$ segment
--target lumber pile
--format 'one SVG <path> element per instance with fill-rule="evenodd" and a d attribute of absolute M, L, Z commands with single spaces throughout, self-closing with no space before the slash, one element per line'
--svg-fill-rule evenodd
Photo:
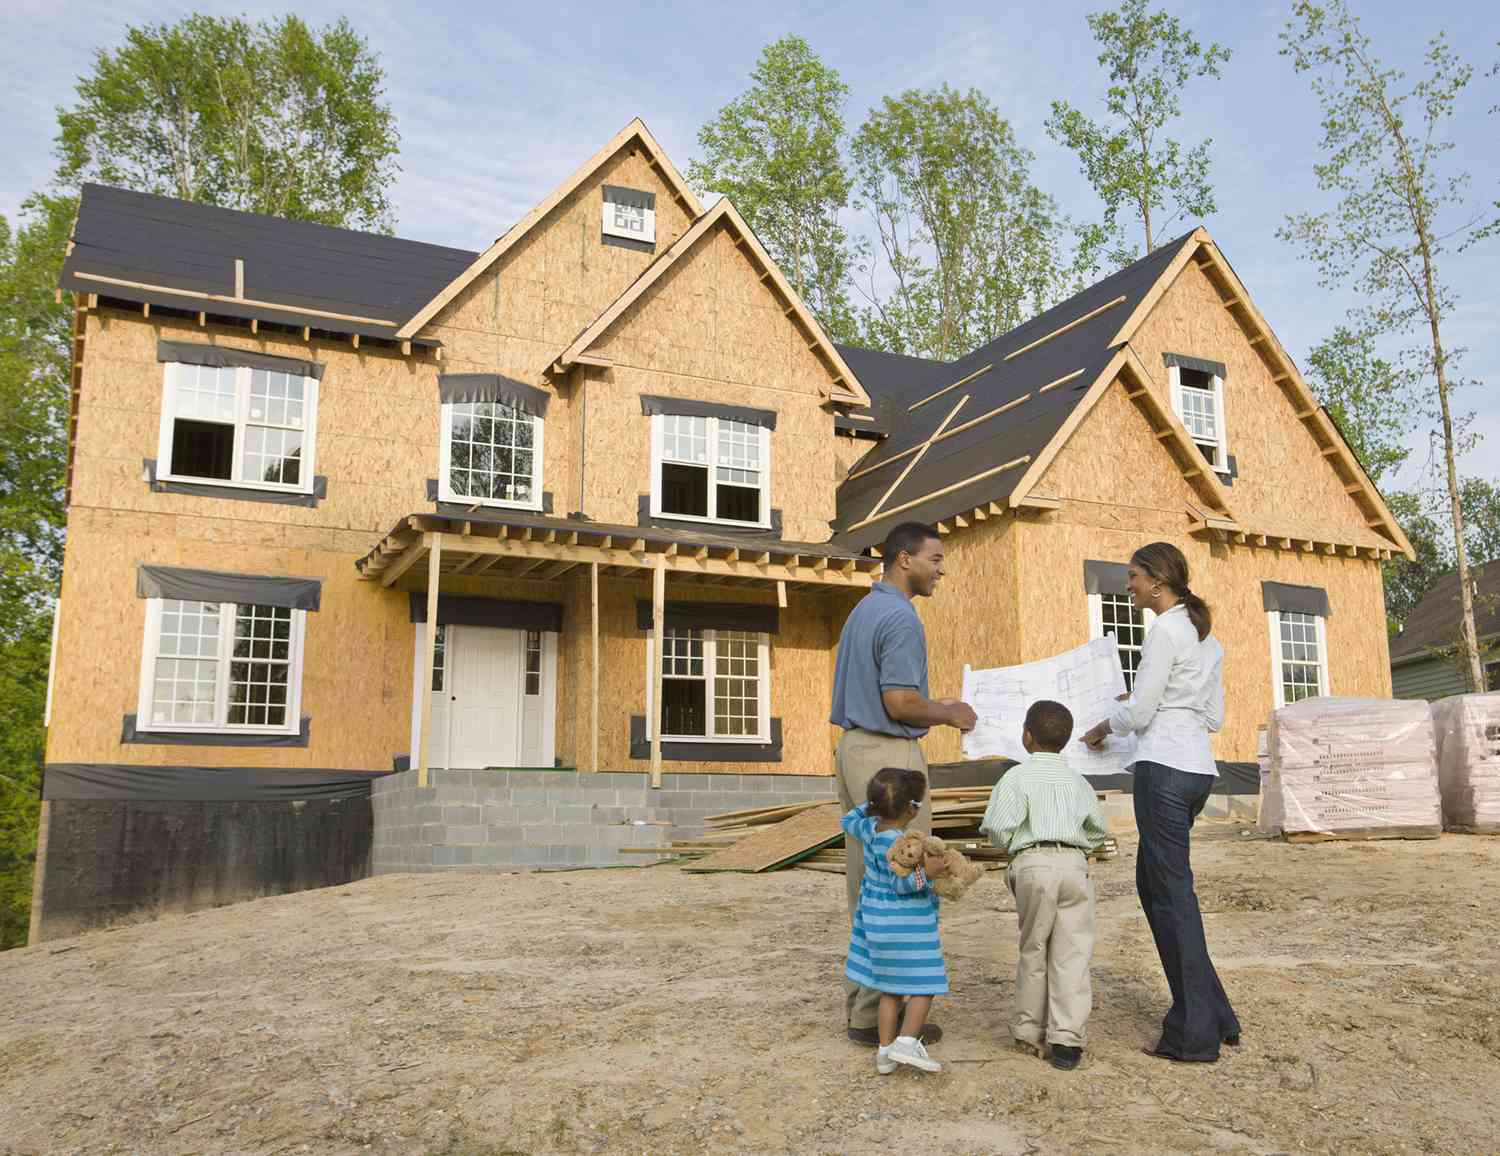
<path fill-rule="evenodd" d="M 835 803 L 812 802 L 734 811 L 705 817 L 705 832 L 699 837 L 672 841 L 658 847 L 624 848 L 627 852 L 670 856 L 691 861 L 687 871 L 734 871 L 763 872 L 794 866 L 843 874 L 845 862 L 843 834 L 838 822 L 844 810 Z M 979 830 L 992 788 L 988 787 L 952 787 L 932 790 L 933 832 L 959 848 L 968 857 L 997 869 L 1007 861 L 1006 851 L 992 847 Z M 1112 836 L 1097 857 L 1112 858 L 1118 850 Z"/>
<path fill-rule="evenodd" d="M 1439 788 L 1444 824 L 1450 830 L 1491 834 L 1500 833 L 1500 693 L 1454 695 L 1431 704 L 1437 750 Z"/>
<path fill-rule="evenodd" d="M 1261 822 L 1295 843 L 1330 839 L 1435 838 L 1442 832 L 1434 729 L 1427 703 L 1419 700 L 1383 700 L 1316 697 L 1274 711 L 1267 737 L 1269 764 Z"/>

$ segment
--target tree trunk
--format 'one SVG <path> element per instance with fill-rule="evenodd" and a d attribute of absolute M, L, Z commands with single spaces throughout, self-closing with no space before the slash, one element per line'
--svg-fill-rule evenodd
<path fill-rule="evenodd" d="M 1446 356 L 1442 343 L 1429 246 L 1425 234 L 1422 238 L 1427 311 L 1433 349 L 1433 360 L 1441 412 L 1446 478 L 1456 550 L 1460 595 L 1462 643 L 1467 680 L 1472 692 L 1483 693 L 1486 689 L 1479 649 L 1474 612 L 1474 602 L 1465 540 L 1461 496 L 1454 449 L 1454 437 L 1446 369 Z"/>

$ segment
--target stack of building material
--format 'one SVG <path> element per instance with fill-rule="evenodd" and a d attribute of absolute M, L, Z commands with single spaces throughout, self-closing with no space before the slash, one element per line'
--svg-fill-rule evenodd
<path fill-rule="evenodd" d="M 843 808 L 824 803 L 811 802 L 730 812 L 705 817 L 705 834 L 694 839 L 673 841 L 656 848 L 627 848 L 632 853 L 646 853 L 698 860 L 688 870 L 760 872 L 807 864 L 825 870 L 843 871 L 843 835 L 837 823 Z M 932 790 L 933 830 L 971 858 L 998 866 L 1007 861 L 1005 851 L 991 847 L 979 829 L 991 791 L 990 787 L 952 787 Z M 1097 857 L 1112 858 L 1118 851 L 1112 836 Z"/>
<path fill-rule="evenodd" d="M 1443 821 L 1449 829 L 1475 833 L 1500 834 L 1500 693 L 1456 695 L 1430 705 L 1435 728 Z"/>
<path fill-rule="evenodd" d="M 1263 816 L 1279 816 L 1279 829 L 1293 842 L 1333 838 L 1431 838 L 1442 833 L 1433 724 L 1427 704 L 1421 701 L 1352 699 L 1320 697 L 1307 699 L 1274 712 L 1267 737 L 1271 764 Z"/>

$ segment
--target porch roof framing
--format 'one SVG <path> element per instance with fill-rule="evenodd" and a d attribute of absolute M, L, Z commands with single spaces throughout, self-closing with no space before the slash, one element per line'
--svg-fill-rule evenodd
<path fill-rule="evenodd" d="M 437 536 L 441 535 L 442 574 L 502 578 L 532 577 L 540 565 L 551 578 L 577 565 L 599 565 L 604 572 L 638 572 L 643 576 L 659 566 L 677 578 L 733 584 L 790 584 L 852 589 L 869 588 L 882 568 L 879 559 L 819 545 L 748 539 L 740 544 L 707 534 L 697 537 L 686 531 L 610 526 L 549 519 L 481 519 L 476 515 L 412 514 L 402 521 L 356 563 L 362 578 L 389 587 L 427 561 Z"/>

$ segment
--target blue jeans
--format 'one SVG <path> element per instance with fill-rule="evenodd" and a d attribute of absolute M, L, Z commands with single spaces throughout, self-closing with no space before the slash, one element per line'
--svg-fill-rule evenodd
<path fill-rule="evenodd" d="M 1139 837 L 1137 861 L 1137 888 L 1172 995 L 1172 1005 L 1165 1017 L 1157 1050 L 1183 1060 L 1216 1060 L 1222 1041 L 1240 1033 L 1240 1026 L 1210 959 L 1190 864 L 1189 831 L 1211 792 L 1214 778 L 1143 761 L 1135 764 L 1133 804 Z"/>

